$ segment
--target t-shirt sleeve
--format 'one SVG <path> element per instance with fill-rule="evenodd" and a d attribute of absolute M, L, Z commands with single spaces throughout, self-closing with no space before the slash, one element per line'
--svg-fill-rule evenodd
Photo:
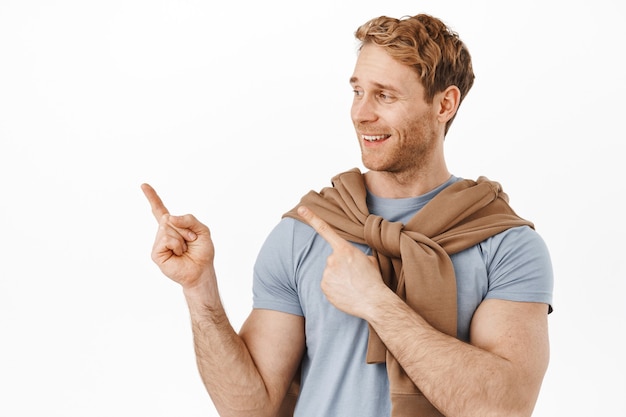
<path fill-rule="evenodd" d="M 485 298 L 498 299 L 525 302 L 540 302 L 548 304 L 552 310 L 554 278 L 550 256 L 547 246 L 539 234 L 528 226 L 510 229 L 491 238 L 484 242 L 486 251 L 490 254 L 490 260 L 488 264 L 489 288 Z"/>
<path fill-rule="evenodd" d="M 303 312 L 300 304 L 296 282 L 296 275 L 293 252 L 294 233 L 295 219 L 283 219 L 269 234 L 261 248 L 254 266 L 253 277 L 253 307 L 259 309 L 269 309 L 302 316 Z"/>

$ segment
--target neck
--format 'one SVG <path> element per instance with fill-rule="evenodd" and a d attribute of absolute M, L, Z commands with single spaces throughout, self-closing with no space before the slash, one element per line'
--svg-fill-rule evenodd
<path fill-rule="evenodd" d="M 366 186 L 370 192 L 377 196 L 384 198 L 408 198 L 422 195 L 432 190 L 442 184 L 449 179 L 451 175 L 444 165 L 441 169 L 424 172 L 419 171 L 411 173 L 405 172 L 398 173 L 382 171 L 369 171 L 364 174 L 364 179 Z"/>

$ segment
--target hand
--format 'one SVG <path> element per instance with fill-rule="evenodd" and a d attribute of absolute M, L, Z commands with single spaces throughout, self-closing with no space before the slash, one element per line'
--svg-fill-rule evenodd
<path fill-rule="evenodd" d="M 301 205 L 298 209 L 299 215 L 323 238 L 328 242 L 334 252 L 328 257 L 321 284 L 321 289 L 329 301 L 337 308 L 347 313 L 367 320 L 368 311 L 379 302 L 383 296 L 387 295 L 392 291 L 383 283 L 376 257 L 368 256 L 349 242 L 340 236 L 323 220 L 306 207 Z"/>
<path fill-rule="evenodd" d="M 176 216 L 171 215 L 154 189 L 149 184 L 142 184 L 141 188 L 149 202 L 154 216 L 159 224 L 158 230 L 152 251 L 152 259 L 159 267 L 164 274 L 187 289 L 196 287 L 200 282 L 202 277 L 208 274 L 214 279 L 213 261 L 214 257 L 214 248 L 209 229 L 192 215 Z"/>

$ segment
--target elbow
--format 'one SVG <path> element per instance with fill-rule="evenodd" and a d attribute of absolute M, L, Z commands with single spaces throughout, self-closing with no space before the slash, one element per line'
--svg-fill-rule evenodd
<path fill-rule="evenodd" d="M 297 397 L 292 397 L 288 396 L 279 404 L 267 398 L 263 401 L 256 402 L 250 401 L 233 404 L 232 402 L 228 407 L 223 405 L 219 406 L 214 402 L 219 415 L 223 417 L 248 417 L 252 416 L 259 417 L 270 417 L 293 416 L 293 412 L 295 408 L 295 404 Z"/>
<path fill-rule="evenodd" d="M 509 391 L 505 398 L 501 398 L 490 410 L 480 416 L 499 417 L 503 416 L 512 417 L 531 417 L 534 410 L 538 395 L 534 393 L 530 393 L 525 390 L 516 390 L 514 389 Z"/>
<path fill-rule="evenodd" d="M 467 410 L 461 411 L 457 417 L 466 417 L 470 415 L 478 417 L 531 417 L 535 407 L 539 391 L 538 389 L 529 389 L 528 385 L 518 383 L 510 385 L 509 389 L 501 390 L 497 396 L 485 396 L 482 404 L 474 403 L 473 412 L 468 413 Z"/>

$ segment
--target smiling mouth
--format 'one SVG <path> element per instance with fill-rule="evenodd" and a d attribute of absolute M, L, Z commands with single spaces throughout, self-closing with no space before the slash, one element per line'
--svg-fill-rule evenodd
<path fill-rule="evenodd" d="M 391 135 L 386 134 L 384 135 L 362 135 L 363 140 L 370 142 L 374 142 L 383 140 L 388 139 Z"/>

